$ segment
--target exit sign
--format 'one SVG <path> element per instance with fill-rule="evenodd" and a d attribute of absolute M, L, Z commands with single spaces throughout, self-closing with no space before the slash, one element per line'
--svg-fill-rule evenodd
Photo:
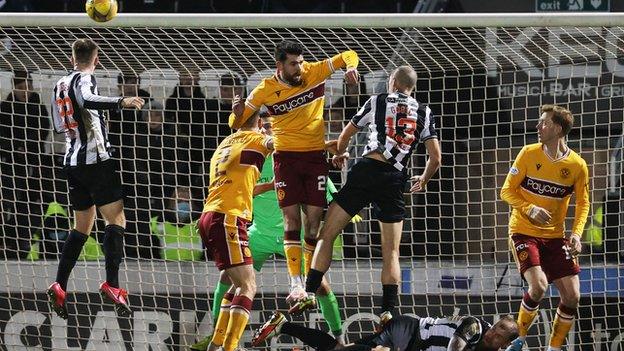
<path fill-rule="evenodd" d="M 610 11 L 610 0 L 535 0 L 536 8 L 536 12 L 548 12 L 567 11 L 590 12 L 606 12 Z"/>

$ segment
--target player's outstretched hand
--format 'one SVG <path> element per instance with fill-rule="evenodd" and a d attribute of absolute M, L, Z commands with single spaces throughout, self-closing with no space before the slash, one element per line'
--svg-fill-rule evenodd
<path fill-rule="evenodd" d="M 416 175 L 411 178 L 411 179 L 414 183 L 410 189 L 410 192 L 414 193 L 415 192 L 419 192 L 424 190 L 426 185 L 426 183 L 422 177 L 422 175 Z"/>
<path fill-rule="evenodd" d="M 572 256 L 576 256 L 581 253 L 582 249 L 581 237 L 577 234 L 573 233 L 570 237 L 568 245 L 570 249 L 570 253 Z"/>
<path fill-rule="evenodd" d="M 359 74 L 356 68 L 351 68 L 347 70 L 345 74 L 345 79 L 346 83 L 350 85 L 354 85 L 358 83 L 359 79 Z"/>
<path fill-rule="evenodd" d="M 245 101 L 239 96 L 241 95 L 235 95 L 235 96 L 232 103 L 232 112 L 238 117 L 242 116 L 244 112 L 245 105 Z"/>
<path fill-rule="evenodd" d="M 345 166 L 347 159 L 348 161 L 349 156 L 348 152 L 346 152 L 341 155 L 334 155 L 332 158 L 332 163 L 336 168 L 341 169 Z"/>
<path fill-rule="evenodd" d="M 127 98 L 123 98 L 121 102 L 121 106 L 125 108 L 130 108 L 141 109 L 145 103 L 144 99 L 143 99 L 139 97 L 125 97 Z"/>
<path fill-rule="evenodd" d="M 543 208 L 533 205 L 529 211 L 528 215 L 531 219 L 533 221 L 538 224 L 542 225 L 546 224 L 550 221 L 552 217 L 550 213 L 550 212 Z"/>

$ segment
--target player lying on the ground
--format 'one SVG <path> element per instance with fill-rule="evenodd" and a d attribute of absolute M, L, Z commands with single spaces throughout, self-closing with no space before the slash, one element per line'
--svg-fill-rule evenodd
<path fill-rule="evenodd" d="M 459 316 L 446 318 L 418 317 L 403 315 L 394 318 L 384 325 L 380 331 L 366 336 L 352 343 L 337 349 L 350 351 L 357 350 L 368 351 L 372 349 L 388 351 L 395 351 L 438 350 L 442 347 L 450 351 L 478 351 L 497 350 L 508 345 L 518 334 L 518 326 L 511 316 L 505 316 L 493 325 L 479 318 L 472 316 Z M 278 335 L 283 334 L 297 338 L 307 345 L 320 351 L 333 350 L 339 345 L 335 339 L 323 331 L 302 326 L 288 321 L 282 313 L 274 312 L 270 319 L 261 328 L 257 330 L 252 340 L 252 345 L 256 347 L 264 341 Z"/>

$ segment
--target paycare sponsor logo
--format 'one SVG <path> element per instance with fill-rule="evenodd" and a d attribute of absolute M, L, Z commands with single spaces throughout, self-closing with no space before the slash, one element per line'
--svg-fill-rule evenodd
<path fill-rule="evenodd" d="M 314 98 L 314 91 L 310 91 L 304 95 L 299 96 L 294 99 L 286 101 L 282 103 L 272 105 L 273 110 L 279 113 L 289 112 L 293 109 L 308 103 Z"/>
<path fill-rule="evenodd" d="M 532 179 L 533 178 L 527 178 L 525 182 L 525 188 L 532 192 L 537 194 L 561 198 L 567 195 L 568 190 L 567 187 Z"/>
<path fill-rule="evenodd" d="M 303 93 L 295 96 L 286 100 L 269 106 L 270 113 L 273 115 L 277 115 L 287 113 L 299 107 L 307 104 L 322 96 L 324 93 L 324 83 L 318 85 Z"/>

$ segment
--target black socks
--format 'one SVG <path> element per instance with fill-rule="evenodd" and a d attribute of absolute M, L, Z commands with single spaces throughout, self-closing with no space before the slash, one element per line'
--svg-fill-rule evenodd
<path fill-rule="evenodd" d="M 113 224 L 105 226 L 105 233 L 104 237 L 103 248 L 105 256 L 106 280 L 110 286 L 117 288 L 119 287 L 118 276 L 119 267 L 123 256 L 123 235 L 125 231 L 125 228 Z"/>
<path fill-rule="evenodd" d="M 382 289 L 383 293 L 382 298 L 382 309 L 380 314 L 386 311 L 393 313 L 395 308 L 398 303 L 398 285 L 390 284 L 392 285 L 382 285 Z"/>
<path fill-rule="evenodd" d="M 67 283 L 72 270 L 74 267 L 83 247 L 89 236 L 79 232 L 73 228 L 68 236 L 63 247 L 57 271 L 56 282 L 58 282 L 63 290 L 67 291 Z"/>
<path fill-rule="evenodd" d="M 306 280 L 306 284 L 305 288 L 306 292 L 311 293 L 316 293 L 316 292 L 319 288 L 321 284 L 324 273 L 320 271 L 310 268 Z"/>

